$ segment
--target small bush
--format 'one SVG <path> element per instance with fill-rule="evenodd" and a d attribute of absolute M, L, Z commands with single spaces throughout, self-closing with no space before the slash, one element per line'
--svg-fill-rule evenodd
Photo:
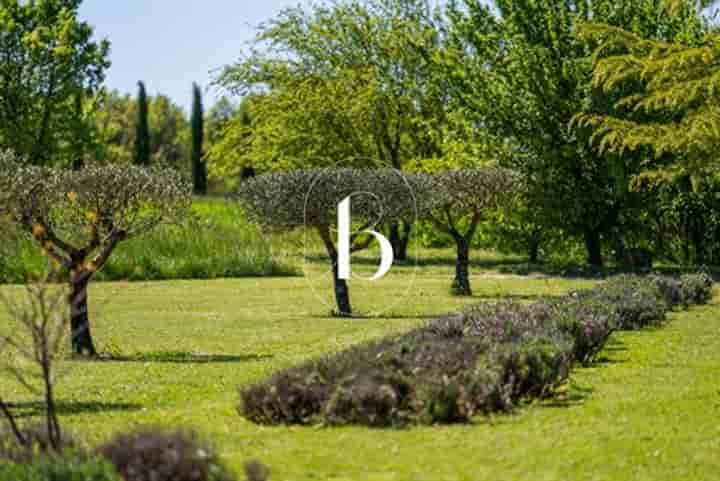
<path fill-rule="evenodd" d="M 701 274 L 683 275 L 680 280 L 681 286 L 681 294 L 682 302 L 686 305 L 700 305 L 708 303 L 712 298 L 712 294 L 713 280 L 709 275 L 702 273 Z"/>
<path fill-rule="evenodd" d="M 616 328 L 616 321 L 612 307 L 607 306 L 591 299 L 580 301 L 571 297 L 556 305 L 553 321 L 559 330 L 569 336 L 573 341 L 573 358 L 578 362 L 586 365 L 590 363 L 603 348 Z"/>
<path fill-rule="evenodd" d="M 112 465 L 102 458 L 82 456 L 54 456 L 40 455 L 25 463 L 0 465 L 0 481 L 123 481 Z"/>
<path fill-rule="evenodd" d="M 513 401 L 534 397 L 545 397 L 566 380 L 569 374 L 573 359 L 573 343 L 563 336 L 548 335 L 543 333 L 521 342 L 515 342 L 497 346 L 489 360 L 489 366 L 499 370 L 501 374 L 501 381 Z"/>
<path fill-rule="evenodd" d="M 655 276 L 648 279 L 654 283 L 667 305 L 668 309 L 671 309 L 684 303 L 682 288 L 682 282 L 676 279 L 664 276 Z"/>
<path fill-rule="evenodd" d="M 282 371 L 267 382 L 258 384 L 240 391 L 241 399 L 240 412 L 251 421 L 263 424 L 276 424 L 280 423 L 297 424 L 306 424 L 312 422 L 313 418 L 321 412 L 323 404 L 327 397 L 329 388 L 315 372 L 303 372 L 299 370 Z"/>
<path fill-rule="evenodd" d="M 666 301 L 656 283 L 636 276 L 622 275 L 614 278 L 592 289 L 575 293 L 574 296 L 579 299 L 595 302 L 608 306 L 612 306 L 613 313 L 617 328 L 624 330 L 635 330 L 650 326 L 658 326 L 664 322 L 668 308 Z"/>
<path fill-rule="evenodd" d="M 199 441 L 194 433 L 182 430 L 172 431 L 165 431 L 161 429 L 144 429 L 132 433 L 119 435 L 107 443 L 98 448 L 97 452 L 113 464 L 125 481 L 232 481 L 231 477 L 212 449 Z"/>
<path fill-rule="evenodd" d="M 329 424 L 360 424 L 377 427 L 382 427 L 405 424 L 409 418 L 410 403 L 412 388 L 408 381 L 401 376 L 379 372 L 354 374 L 342 381 L 330 398 L 324 410 L 324 421 Z"/>
<path fill-rule="evenodd" d="M 421 397 L 423 404 L 423 410 L 420 415 L 420 421 L 429 424 L 446 424 L 466 422 L 471 418 L 473 412 L 473 403 L 467 393 L 467 386 L 463 383 L 461 379 L 445 379 L 426 387 Z"/>

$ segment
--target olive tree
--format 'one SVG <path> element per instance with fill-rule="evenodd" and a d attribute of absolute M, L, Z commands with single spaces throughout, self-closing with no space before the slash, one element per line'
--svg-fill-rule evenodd
<path fill-rule="evenodd" d="M 471 296 L 472 294 L 469 277 L 469 264 L 471 243 L 479 225 L 491 211 L 510 205 L 520 191 L 521 184 L 519 176 L 512 171 L 500 168 L 484 168 L 482 169 L 472 169 L 452 170 L 439 173 L 432 177 L 433 193 L 432 208 L 428 210 L 427 216 L 439 230 L 451 236 L 455 240 L 457 250 L 455 279 L 452 286 L 453 294 Z"/>
<path fill-rule="evenodd" d="M 95 273 L 105 265 L 118 245 L 125 240 L 144 234 L 161 224 L 179 219 L 189 206 L 191 199 L 191 186 L 176 171 L 156 168 L 146 169 L 129 165 L 89 166 L 77 171 L 31 165 L 17 160 L 11 153 L 0 153 L 0 215 L 34 238 L 57 269 L 64 273 L 70 288 L 69 298 L 73 349 L 76 354 L 93 356 L 97 354 L 91 335 L 87 304 L 87 287 Z"/>
<path fill-rule="evenodd" d="M 246 181 L 239 187 L 239 198 L 244 204 L 249 220 L 267 228 L 284 231 L 306 228 L 316 231 L 323 243 L 332 265 L 335 296 L 338 316 L 350 316 L 352 311 L 347 281 L 340 277 L 338 248 L 331 230 L 338 225 L 338 205 L 350 196 L 352 200 L 352 218 L 357 228 L 350 238 L 350 252 L 354 253 L 367 248 L 371 245 L 373 237 L 362 232 L 378 225 L 412 216 L 421 206 L 423 186 L 418 183 L 420 177 L 401 173 L 395 169 L 367 169 L 333 168 L 324 169 L 288 171 L 266 174 Z"/>

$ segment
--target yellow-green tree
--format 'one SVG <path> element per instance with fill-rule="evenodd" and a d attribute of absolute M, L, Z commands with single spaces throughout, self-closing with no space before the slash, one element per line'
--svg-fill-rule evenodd
<path fill-rule="evenodd" d="M 0 5 L 0 107 L 0 149 L 10 148 L 39 165 L 53 164 L 67 166 L 74 164 L 88 146 L 92 137 L 87 135 L 88 125 L 83 100 L 94 96 L 104 79 L 104 74 L 110 63 L 108 59 L 109 45 L 108 41 L 94 41 L 92 27 L 78 19 L 78 9 L 82 0 L 51 0 L 37 1 L 1 0 Z"/>

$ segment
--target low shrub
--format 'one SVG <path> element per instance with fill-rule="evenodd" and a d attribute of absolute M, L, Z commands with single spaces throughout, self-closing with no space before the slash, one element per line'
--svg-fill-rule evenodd
<path fill-rule="evenodd" d="M 497 369 L 501 375 L 501 382 L 512 401 L 516 402 L 524 398 L 539 397 L 545 397 L 567 379 L 573 359 L 573 348 L 572 341 L 561 335 L 556 335 L 545 333 L 537 333 L 521 341 L 498 345 L 493 351 L 489 358 L 489 368 Z"/>
<path fill-rule="evenodd" d="M 607 306 L 611 306 L 617 329 L 624 330 L 635 330 L 650 326 L 658 326 L 664 322 L 668 308 L 666 300 L 657 284 L 650 279 L 627 275 L 620 275 L 592 289 L 574 293 L 573 296 L 584 301 L 595 302 Z"/>
<path fill-rule="evenodd" d="M 312 422 L 314 417 L 320 413 L 323 405 L 328 396 L 328 386 L 313 371 L 305 372 L 300 369 L 283 371 L 276 375 L 267 382 L 255 385 L 241 391 L 241 400 L 240 411 L 251 421 L 262 424 L 276 424 L 280 423 L 299 424 L 306 424 Z"/>
<path fill-rule="evenodd" d="M 360 424 L 376 427 L 383 427 L 406 424 L 410 413 L 410 402 L 413 389 L 409 382 L 401 376 L 390 373 L 376 372 L 378 373 L 358 373 L 350 375 L 340 383 L 327 402 L 323 414 L 323 418 L 326 423 L 338 425 L 349 424 Z"/>
<path fill-rule="evenodd" d="M 12 463 L 6 464 L 0 464 L 0 481 L 123 481 L 112 465 L 102 458 L 67 454 L 63 456 L 53 455 L 38 455 L 25 463 L 19 464 Z"/>
<path fill-rule="evenodd" d="M 671 309 L 684 303 L 683 296 L 683 282 L 674 278 L 663 276 L 653 276 L 648 279 L 654 283 L 660 294 L 665 301 L 668 309 Z"/>
<path fill-rule="evenodd" d="M 573 341 L 573 356 L 574 360 L 584 365 L 591 363 L 605 345 L 612 334 L 616 329 L 617 324 L 613 308 L 592 299 L 580 300 L 570 297 L 554 305 L 553 322 L 558 329 L 568 335 Z"/>
<path fill-rule="evenodd" d="M 460 313 L 441 317 L 407 333 L 364 344 L 278 373 L 263 382 L 241 389 L 240 414 L 255 422 L 265 424 L 306 424 L 318 422 L 335 425 L 360 424 L 379 427 L 394 426 L 415 422 L 432 424 L 466 422 L 476 415 L 510 411 L 523 400 L 549 396 L 568 378 L 573 362 L 588 364 L 597 356 L 615 330 L 639 328 L 662 323 L 668 310 L 678 305 L 708 301 L 712 285 L 706 277 L 692 276 L 678 280 L 656 277 L 618 276 L 590 290 L 578 291 L 560 299 L 543 300 L 530 304 L 514 302 L 484 303 L 468 307 Z"/>
<path fill-rule="evenodd" d="M 692 305 L 700 305 L 708 303 L 712 298 L 712 294 L 713 280 L 708 274 L 701 273 L 697 274 L 683 275 L 680 280 L 681 286 L 681 295 L 682 303 L 687 306 Z"/>
<path fill-rule="evenodd" d="M 193 432 L 181 430 L 171 431 L 154 428 L 149 428 L 130 433 L 118 435 L 110 441 L 97 449 L 97 453 L 114 465 L 124 481 L 233 481 L 231 476 L 212 449 L 200 441 Z"/>

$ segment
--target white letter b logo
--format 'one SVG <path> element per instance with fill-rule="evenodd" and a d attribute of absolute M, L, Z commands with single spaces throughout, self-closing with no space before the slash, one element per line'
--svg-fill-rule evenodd
<path fill-rule="evenodd" d="M 351 265 L 350 261 L 351 249 L 351 198 L 347 196 L 338 206 L 338 275 L 339 279 L 348 280 L 351 278 Z M 373 281 L 378 280 L 387 274 L 391 268 L 394 260 L 394 255 L 392 246 L 386 237 L 372 230 L 364 230 L 363 232 L 371 235 L 377 239 L 380 245 L 381 251 L 381 263 L 379 268 L 375 275 L 368 280 Z"/>

